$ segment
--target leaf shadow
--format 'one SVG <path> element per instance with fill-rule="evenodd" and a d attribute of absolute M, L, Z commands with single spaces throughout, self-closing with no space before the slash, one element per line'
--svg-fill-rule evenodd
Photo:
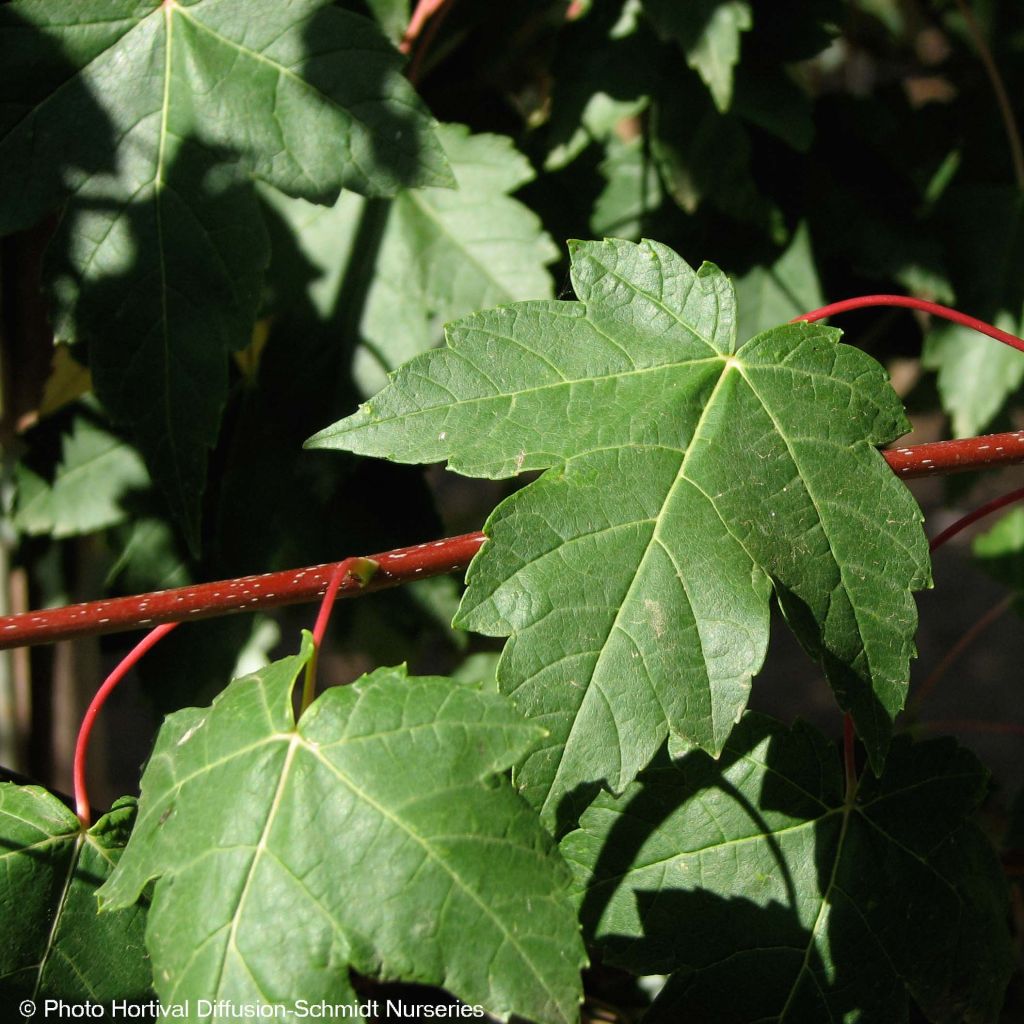
<path fill-rule="evenodd" d="M 841 776 L 836 752 L 801 724 L 787 734 L 760 715 L 746 716 L 718 761 L 697 750 L 673 762 L 664 750 L 640 776 L 632 796 L 618 807 L 590 875 L 580 914 L 586 940 L 597 945 L 609 962 L 640 974 L 670 974 L 670 978 L 645 1018 L 645 1024 L 669 1024 L 681 1020 L 746 1023 L 776 1017 L 787 1004 L 797 1019 L 824 1019 L 856 1007 L 860 992 L 846 965 L 857 965 L 866 937 L 862 931 L 834 925 L 834 906 L 821 918 L 808 894 L 829 890 L 841 820 Z M 640 863 L 644 874 L 632 894 L 633 912 L 624 911 L 621 895 L 611 903 Z M 767 768 L 756 796 L 741 791 L 744 761 L 754 770 Z M 795 857 L 793 844 L 784 850 L 777 833 L 806 828 L 801 856 Z M 741 849 L 748 838 L 763 846 L 747 856 L 723 857 L 723 847 Z M 819 943 L 823 928 L 832 952 L 829 965 L 822 962 Z M 648 889 L 641 883 L 660 874 L 658 889 Z M 906 999 L 900 985 L 885 998 Z M 821 770 L 817 780 L 809 776 L 808 764 Z M 686 817 L 686 805 L 699 809 L 694 817 Z"/>
<path fill-rule="evenodd" d="M 853 714 L 858 734 L 869 754 L 872 766 L 877 773 L 881 771 L 893 733 L 893 717 L 879 699 L 870 679 L 855 670 L 847 659 L 838 656 L 829 650 L 819 618 L 799 596 L 778 581 L 773 580 L 779 607 L 787 624 L 807 654 L 821 666 L 840 706 Z"/>
<path fill-rule="evenodd" d="M 369 193 L 362 186 L 355 190 L 374 195 L 392 194 L 404 183 L 414 178 L 421 169 L 437 163 L 438 158 L 423 145 L 412 108 L 398 102 L 383 104 L 380 99 L 388 94 L 388 79 L 397 75 L 394 50 L 372 20 L 331 5 L 321 6 L 307 22 L 303 32 L 304 55 L 300 75 L 310 85 L 346 111 L 353 120 L 348 150 L 356 174 L 373 182 Z M 337 196 L 337 191 L 317 197 L 319 203 L 332 203 Z M 342 187 L 353 188 L 355 181 L 345 180 Z M 348 59 L 339 58 L 339 52 L 348 50 Z"/>
<path fill-rule="evenodd" d="M 172 135 L 166 149 L 120 145 L 103 102 L 78 68 L 104 49 L 85 31 L 71 52 L 5 5 L 5 103 L 0 109 L 0 134 L 32 130 L 32 157 L 11 169 L 20 199 L 0 210 L 0 230 L 30 223 L 67 194 L 71 198 L 48 254 L 56 333 L 86 341 L 96 391 L 116 422 L 129 430 L 194 554 L 198 554 L 209 451 L 216 445 L 229 395 L 228 353 L 248 345 L 260 303 L 269 246 L 251 171 L 255 157 L 243 150 L 245 135 L 229 124 L 198 122 L 186 136 Z M 423 119 L 406 94 L 386 103 L 399 73 L 397 56 L 370 20 L 328 4 L 296 27 L 301 58 L 289 71 L 301 77 L 326 105 L 335 104 L 351 116 L 351 128 L 311 144 L 336 155 L 340 172 L 323 165 L 292 185 L 321 202 L 333 202 L 339 191 L 330 181 L 389 193 L 423 170 L 437 178 L 444 160 L 423 133 Z M 118 26 L 100 23 L 89 31 L 108 46 Z M 306 375 L 307 395 L 320 393 L 323 381 Z M 237 88 L 223 92 L 225 112 L 238 98 Z M 46 103 L 59 92 L 60 107 L 48 118 Z M 46 155 L 44 172 L 32 171 L 41 149 Z M 302 150 L 301 132 L 293 140 Z"/>
<path fill-rule="evenodd" d="M 31 226 L 60 203 L 63 193 L 73 193 L 89 176 L 116 171 L 117 165 L 114 127 L 97 99 L 82 80 L 77 67 L 54 40 L 23 16 L 16 6 L 5 4 L 0 12 L 0 89 L 4 98 L 0 108 L 0 145 L 17 150 L 19 144 L 31 149 L 33 160 L 5 159 L 3 171 L 4 201 L 0 203 L 0 235 Z M 45 101 L 53 83 L 59 83 L 62 99 L 71 112 L 65 129 L 33 125 L 33 112 Z"/>

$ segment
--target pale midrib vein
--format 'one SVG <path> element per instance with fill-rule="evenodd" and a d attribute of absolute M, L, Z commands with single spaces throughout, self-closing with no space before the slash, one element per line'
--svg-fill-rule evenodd
<path fill-rule="evenodd" d="M 718 355 L 697 360 L 689 360 L 677 363 L 664 363 L 635 370 L 616 372 L 595 376 L 584 376 L 557 381 L 515 391 L 509 391 L 463 399 L 401 412 L 391 415 L 373 418 L 361 423 L 357 423 L 331 433 L 323 432 L 325 437 L 337 436 L 375 429 L 385 424 L 452 410 L 462 406 L 503 401 L 579 384 L 584 384 L 623 379 L 718 362 L 725 362 L 728 357 Z M 473 330 L 518 345 L 517 340 L 494 332 L 486 332 L 477 327 Z M 460 351 L 450 347 L 439 351 L 438 355 Z M 427 376 L 429 383 L 435 383 Z"/>
<path fill-rule="evenodd" d="M 423 850 L 481 910 L 519 955 L 522 962 L 536 979 L 542 989 L 551 998 L 553 1007 L 559 1005 L 559 998 L 536 968 L 533 960 L 522 947 L 514 934 L 507 929 L 495 913 L 445 860 L 434 848 L 428 839 L 416 831 L 362 789 L 345 773 L 303 738 L 297 738 L 307 752 L 342 783 L 357 798 L 370 807 L 418 844 Z"/>
<path fill-rule="evenodd" d="M 439 233 L 444 237 L 450 240 L 463 255 L 466 261 L 478 270 L 482 276 L 490 282 L 508 301 L 516 298 L 513 294 L 490 270 L 486 263 L 482 262 L 458 236 L 451 231 L 433 208 L 426 202 L 424 197 L 416 190 L 407 190 L 401 196 L 434 223 Z"/>
<path fill-rule="evenodd" d="M 237 945 L 238 926 L 249 894 L 256 869 L 266 849 L 268 836 L 282 801 L 295 751 L 302 742 L 297 734 L 293 734 L 275 791 L 259 838 L 255 847 L 236 905 L 227 939 L 227 944 L 220 961 L 216 983 L 211 990 L 215 995 L 219 995 L 229 952 L 233 952 L 239 961 L 253 980 L 262 995 L 264 995 Z"/>
<path fill-rule="evenodd" d="M 77 832 L 80 826 L 78 819 L 67 810 L 67 817 L 58 819 L 49 805 L 52 795 L 48 794 L 42 797 L 34 793 L 29 793 L 33 804 L 38 805 L 40 817 L 45 819 L 45 824 L 57 829 L 62 827 L 66 830 L 65 834 Z M 8 817 L 25 825 L 37 832 L 50 836 L 55 836 L 62 833 L 54 832 L 46 832 L 44 825 L 37 820 L 33 820 L 15 812 L 5 805 L 11 802 L 0 800 L 0 816 Z M 18 792 L 25 792 L 27 787 L 19 787 Z M 57 810 L 64 810 L 64 805 L 60 804 Z"/>
<path fill-rule="evenodd" d="M 758 833 L 726 840 L 692 850 L 686 850 L 655 861 L 632 865 L 620 874 L 602 876 L 599 881 L 589 887 L 592 890 L 607 885 L 616 884 L 634 874 L 650 870 L 707 854 L 716 854 L 723 850 L 750 843 L 774 841 L 777 837 L 820 824 L 836 814 L 841 813 L 842 808 L 831 808 L 824 814 L 795 824 L 766 833 Z M 718 826 L 718 821 L 710 815 Z M 719 830 L 724 832 L 719 824 Z"/>
<path fill-rule="evenodd" d="M 84 834 L 79 834 L 75 841 L 61 893 L 55 909 L 53 919 L 47 940 L 46 946 L 37 966 L 37 972 L 31 998 L 36 999 L 38 995 L 46 965 L 54 945 L 61 921 L 63 911 L 74 877 L 82 845 L 84 841 Z"/>
<path fill-rule="evenodd" d="M 172 779 L 152 810 L 139 820 L 136 827 L 141 833 L 141 826 L 156 814 L 157 810 L 161 810 L 169 800 L 191 781 L 239 757 L 257 750 L 266 745 L 284 740 L 291 741 L 292 733 L 275 733 L 261 737 L 256 742 L 234 750 L 224 757 L 202 764 L 199 768 L 180 778 Z M 151 760 L 164 759 L 171 760 L 172 750 L 163 750 Z"/>
<path fill-rule="evenodd" d="M 684 478 L 687 463 L 710 409 L 723 382 L 729 374 L 732 361 L 719 355 L 716 359 L 724 360 L 723 369 L 699 417 L 675 478 L 666 492 L 666 496 L 655 519 L 653 530 L 624 596 L 608 629 L 590 677 L 589 682 L 572 721 L 569 732 L 559 754 L 553 777 L 547 791 L 542 809 L 546 809 L 563 771 L 567 752 L 582 718 L 582 712 L 589 700 L 594 688 L 601 689 L 594 681 L 598 674 L 612 634 L 616 628 L 638 582 L 642 577 L 644 568 L 651 553 L 659 543 L 665 549 L 659 531 L 666 509 L 671 502 L 680 480 Z M 649 687 L 661 708 L 665 730 L 669 728 L 668 715 L 652 680 Z M 616 787 L 622 786 L 622 750 L 620 745 L 617 752 L 619 778 Z M 618 727 L 613 711 L 610 717 L 618 733 Z M 610 709 L 610 703 L 605 695 L 601 693 Z"/>
<path fill-rule="evenodd" d="M 312 85 L 291 69 L 269 58 L 261 52 L 247 48 L 222 34 L 189 13 L 183 8 L 175 6 L 181 16 L 190 22 L 195 27 L 226 47 L 234 50 L 245 57 L 266 65 L 279 75 L 292 81 L 310 94 L 321 98 L 332 107 L 367 129 L 366 122 L 350 108 L 344 107 L 330 96 Z M 346 51 L 347 55 L 351 56 L 351 51 Z"/>
<path fill-rule="evenodd" d="M 65 842 L 73 837 L 66 833 L 65 834 L 49 835 L 43 839 L 27 845 L 7 850 L 0 854 L 0 861 L 13 857 L 19 856 L 29 851 L 42 849 L 52 844 L 60 842 Z"/>
<path fill-rule="evenodd" d="M 822 895 L 820 905 L 806 945 L 802 962 L 791 987 L 789 995 L 778 1016 L 778 1021 L 782 1024 L 799 988 L 801 979 L 806 972 L 815 978 L 810 968 L 811 953 L 815 946 L 816 939 L 830 905 L 830 895 L 836 884 L 843 850 L 854 806 L 847 802 L 840 809 L 843 815 L 842 824 L 828 883 Z"/>
<path fill-rule="evenodd" d="M 872 828 L 888 842 L 901 851 L 907 856 L 919 863 L 922 867 L 930 873 L 951 892 L 958 905 L 963 906 L 963 899 L 953 883 L 939 872 L 925 857 L 915 851 L 893 836 L 889 832 L 867 815 L 861 814 L 864 822 Z"/>
<path fill-rule="evenodd" d="M 860 804 L 860 808 L 864 810 L 892 799 L 904 797 L 918 789 L 938 785 L 944 788 L 952 782 L 971 779 L 975 781 L 981 789 L 982 781 L 977 771 L 967 771 L 965 772 L 944 774 L 938 778 L 930 778 L 882 793 Z"/>

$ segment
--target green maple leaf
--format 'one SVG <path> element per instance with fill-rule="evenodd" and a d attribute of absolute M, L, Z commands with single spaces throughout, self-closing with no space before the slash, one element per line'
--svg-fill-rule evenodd
<path fill-rule="evenodd" d="M 801 224 L 796 230 L 788 247 L 771 266 L 757 266 L 735 282 L 738 305 L 737 333 L 741 337 L 751 336 L 758 331 L 794 318 L 825 305 L 818 279 L 807 224 Z"/>
<path fill-rule="evenodd" d="M 46 534 L 59 538 L 74 536 L 107 528 L 123 522 L 128 514 L 122 503 L 123 499 L 134 490 L 147 490 L 150 485 L 149 476 L 137 451 L 115 435 L 85 417 L 78 417 L 73 421 L 70 433 L 62 437 L 62 455 L 52 486 L 20 463 L 15 470 L 19 485 L 19 498 L 14 525 L 32 535 Z"/>
<path fill-rule="evenodd" d="M 352 416 L 319 433 L 309 444 L 412 462 L 441 461 L 465 475 L 500 477 L 531 469 L 555 468 L 499 505 L 484 528 L 490 539 L 472 566 L 458 624 L 490 635 L 511 635 L 498 670 L 501 688 L 551 735 L 517 772 L 518 783 L 551 822 L 563 797 L 583 783 L 604 782 L 619 790 L 646 764 L 669 732 L 717 754 L 745 705 L 751 679 L 762 663 L 768 637 L 768 595 L 772 588 L 802 644 L 823 663 L 842 706 L 852 712 L 875 766 L 881 766 L 894 715 L 903 704 L 917 616 L 910 590 L 929 584 L 928 554 L 918 508 L 875 449 L 909 428 L 882 368 L 820 325 L 791 324 L 763 332 L 737 348 L 733 291 L 724 274 L 707 263 L 697 273 L 663 245 L 608 241 L 573 245 L 573 282 L 579 302 L 526 302 L 478 314 L 448 326 L 448 348 L 420 356 L 398 372 L 389 386 Z"/>
<path fill-rule="evenodd" d="M 208 449 L 214 444 L 227 391 L 227 352 L 248 344 L 269 253 L 253 185 L 254 176 L 289 194 L 331 203 L 342 188 L 387 195 L 408 184 L 443 184 L 451 181 L 428 118 L 400 73 L 400 59 L 372 23 L 321 0 L 282 4 L 272 0 L 26 0 L 0 8 L 0 193 L 0 234 L 33 223 L 67 195 L 71 199 L 51 250 L 50 272 L 59 337 L 88 339 L 96 392 L 115 418 L 131 427 L 153 475 L 195 545 Z"/>
<path fill-rule="evenodd" d="M 0 784 L 0 909 L 4 922 L 4 940 L 0 947 L 0 1006 L 12 1009 L 23 999 L 53 998 L 73 1002 L 142 998 L 149 994 L 151 979 L 143 942 L 146 911 L 139 903 L 112 914 L 98 914 L 96 891 L 109 876 L 120 857 L 135 815 L 135 801 L 126 797 L 85 833 L 75 815 L 58 799 L 40 787 Z"/>
<path fill-rule="evenodd" d="M 641 973 L 667 973 L 671 976 L 645 1019 L 655 1024 L 694 1019 L 728 1022 L 907 1021 L 909 996 L 932 1021 L 988 1021 L 996 1019 L 1014 959 L 1007 926 L 1007 889 L 997 857 L 980 830 L 967 820 L 986 791 L 987 774 L 973 756 L 948 739 L 912 744 L 905 736 L 895 740 L 881 779 L 866 774 L 853 801 L 844 800 L 842 770 L 836 750 L 816 731 L 801 722 L 791 729 L 751 713 L 735 731 L 718 762 L 697 751 L 675 761 L 662 757 L 617 799 L 602 793 L 561 846 L 576 873 L 583 928 L 607 961 Z"/>
<path fill-rule="evenodd" d="M 464 125 L 439 125 L 437 134 L 455 179 L 455 188 L 405 189 L 389 202 L 359 324 L 360 344 L 355 357 L 354 371 L 361 390 L 368 395 L 385 384 L 387 372 L 441 340 L 441 323 L 491 305 L 552 294 L 551 276 L 545 268 L 558 254 L 536 215 L 510 194 L 535 178 L 529 162 L 506 137 L 494 134 L 471 134 Z M 310 286 L 310 296 L 318 314 L 326 320 L 335 312 L 341 282 L 351 264 L 369 258 L 359 243 L 358 227 L 368 201 L 349 193 L 330 209 L 316 209 L 303 201 L 267 196 L 273 207 L 292 225 L 301 250 L 321 274 Z"/>
<path fill-rule="evenodd" d="M 734 69 L 739 60 L 741 35 L 753 26 L 751 5 L 743 0 L 690 0 L 686 3 L 679 3 L 674 0 L 642 0 L 645 10 L 659 31 L 665 36 L 676 39 L 686 55 L 687 62 L 700 76 L 711 93 L 717 107 L 723 112 L 729 108 L 732 98 Z"/>
<path fill-rule="evenodd" d="M 119 869 L 101 893 L 105 906 L 127 906 L 156 878 L 147 932 L 157 992 L 168 1004 L 201 998 L 239 1003 L 353 1002 L 347 969 L 388 978 L 444 985 L 461 998 L 506 1017 L 512 1011 L 539 1022 L 570 1022 L 578 1012 L 583 951 L 567 889 L 568 874 L 530 808 L 497 775 L 537 740 L 541 730 L 519 718 L 504 699 L 433 677 L 409 678 L 402 669 L 382 669 L 348 687 L 327 690 L 296 722 L 291 702 L 296 678 L 312 653 L 308 635 L 301 653 L 231 684 L 209 708 L 187 709 L 167 718 L 142 781 L 139 820 Z"/>

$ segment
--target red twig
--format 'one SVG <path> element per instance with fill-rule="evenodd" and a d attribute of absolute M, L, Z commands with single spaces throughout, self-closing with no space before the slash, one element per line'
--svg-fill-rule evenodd
<path fill-rule="evenodd" d="M 110 694 L 124 677 L 151 648 L 176 627 L 177 622 L 170 622 L 159 626 L 148 633 L 115 668 L 96 692 L 82 720 L 76 742 L 73 765 L 73 777 L 76 812 L 84 828 L 89 828 L 91 821 L 91 811 L 86 782 L 86 763 L 88 747 L 95 719 Z"/>
<path fill-rule="evenodd" d="M 379 567 L 378 563 L 369 559 L 355 557 L 347 559 L 337 564 L 333 570 L 325 593 L 323 597 L 313 632 L 313 653 L 307 665 L 301 703 L 301 711 L 307 709 L 314 700 L 318 657 L 338 592 L 344 580 L 353 578 L 362 589 L 375 574 Z"/>
<path fill-rule="evenodd" d="M 148 625 L 275 607 L 314 600 L 322 596 L 339 562 L 311 567 L 235 579 L 124 598 L 99 601 L 0 618 L 0 649 L 58 641 L 82 635 L 95 635 Z M 891 449 L 882 453 L 895 473 L 908 479 L 1024 462 L 1024 430 L 1015 432 Z M 339 596 L 380 589 L 447 572 L 463 572 L 486 538 L 478 532 L 367 556 L 378 568 L 368 584 L 348 576 L 340 583 Z M 923 310 L 968 326 L 1024 352 L 1024 341 L 977 319 L 931 302 L 899 295 L 874 295 L 837 302 L 793 319 L 812 322 L 848 310 L 878 306 L 902 306 Z M 423 0 L 416 10 L 421 22 L 440 5 Z"/>
<path fill-rule="evenodd" d="M 155 624 L 213 617 L 236 612 L 262 610 L 316 600 L 323 596 L 338 562 L 216 582 L 129 597 L 97 601 L 0 618 L 0 649 L 53 642 L 78 636 L 116 632 Z M 893 470 L 904 480 L 1024 462 L 1024 431 L 953 441 L 938 442 L 887 450 L 882 453 Z M 419 579 L 451 572 L 464 572 L 485 538 L 482 533 L 477 532 L 366 556 L 379 567 L 365 586 L 351 575 L 340 582 L 338 597 L 343 598 L 384 589 Z"/>
<path fill-rule="evenodd" d="M 1024 499 L 1024 488 L 1020 488 L 991 500 L 978 508 L 963 516 L 933 538 L 930 542 L 930 552 L 935 551 L 963 530 L 979 520 L 1008 505 Z"/>
<path fill-rule="evenodd" d="M 405 33 L 399 45 L 399 51 L 406 54 L 410 52 L 415 41 L 419 36 L 429 18 L 437 12 L 448 0 L 420 0 L 413 12 Z"/>
<path fill-rule="evenodd" d="M 930 301 L 909 296 L 881 294 L 858 297 L 834 303 L 794 318 L 795 321 L 814 322 L 840 313 L 861 309 L 883 306 L 909 308 L 925 312 L 967 327 L 1012 347 L 1024 352 L 1024 340 L 983 321 L 942 305 Z"/>
<path fill-rule="evenodd" d="M 203 619 L 234 612 L 263 610 L 322 598 L 339 563 L 328 564 L 215 582 L 129 597 L 97 601 L 0 618 L 0 648 L 51 642 L 83 635 L 97 635 L 161 623 Z M 473 533 L 371 555 L 366 560 L 378 564 L 372 579 L 365 584 L 356 576 L 347 575 L 339 584 L 339 598 L 381 589 L 448 572 L 464 571 L 483 541 L 483 534 Z"/>

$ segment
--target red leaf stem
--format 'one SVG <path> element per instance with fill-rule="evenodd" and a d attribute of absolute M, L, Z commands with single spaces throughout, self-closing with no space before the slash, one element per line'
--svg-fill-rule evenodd
<path fill-rule="evenodd" d="M 429 18 L 437 12 L 439 8 L 443 7 L 447 0 L 420 0 L 413 12 L 405 33 L 398 47 L 403 54 L 409 53 L 415 41 L 422 31 Z"/>
<path fill-rule="evenodd" d="M 1018 350 L 1024 352 L 1024 340 L 983 321 L 937 303 L 909 296 L 885 294 L 877 294 L 857 297 L 833 303 L 794 318 L 794 321 L 813 322 L 848 311 L 882 306 L 907 308 L 925 312 L 969 328 Z"/>
<path fill-rule="evenodd" d="M 1019 488 L 1011 492 L 993 499 L 960 518 L 932 539 L 929 546 L 931 553 L 935 551 L 963 530 L 979 520 L 1008 505 L 1024 499 L 1024 488 Z"/>
<path fill-rule="evenodd" d="M 76 742 L 73 764 L 73 777 L 76 814 L 86 830 L 91 824 L 91 811 L 86 782 L 86 763 L 88 747 L 95 719 L 110 694 L 123 678 L 152 647 L 177 626 L 178 622 L 168 622 L 150 631 L 114 669 L 95 693 L 82 719 Z"/>
<path fill-rule="evenodd" d="M 307 665 L 301 702 L 301 712 L 311 705 L 315 696 L 318 657 L 338 592 L 343 582 L 352 578 L 363 588 L 376 573 L 379 567 L 378 563 L 369 559 L 354 557 L 338 563 L 334 568 L 322 600 L 312 635 L 313 641 L 313 653 Z"/>

